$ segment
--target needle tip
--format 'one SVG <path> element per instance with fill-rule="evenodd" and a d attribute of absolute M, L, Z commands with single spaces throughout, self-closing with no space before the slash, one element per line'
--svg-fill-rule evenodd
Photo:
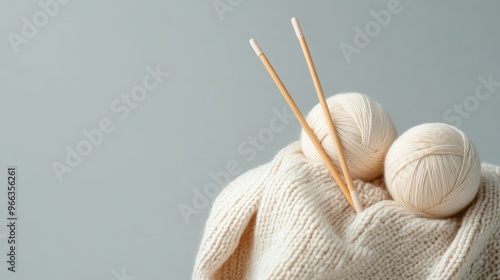
<path fill-rule="evenodd" d="M 252 38 L 249 42 L 255 52 L 257 56 L 259 56 L 263 53 L 256 41 L 256 40 Z"/>
<path fill-rule="evenodd" d="M 300 25 L 296 17 L 293 17 L 291 20 L 293 27 L 297 37 L 297 38 L 301 39 L 299 38 L 303 37 L 303 35 Z"/>

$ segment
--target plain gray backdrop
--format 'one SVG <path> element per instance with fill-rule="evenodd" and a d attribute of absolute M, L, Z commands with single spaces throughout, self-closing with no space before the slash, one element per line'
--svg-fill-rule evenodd
<path fill-rule="evenodd" d="M 500 1 L 450 1 L 426 2 L 402 0 L 390 19 L 377 24 L 374 15 L 394 4 L 392 0 L 362 1 L 279 1 L 245 0 L 163 1 L 156 0 L 64 1 L 45 9 L 36 1 L 1 0 L 0 5 L 0 93 L 0 175 L 0 279 L 7 279 L 158 279 L 189 279 L 214 193 L 205 198 L 204 187 L 217 181 L 222 187 L 209 189 L 216 193 L 225 185 L 227 165 L 237 164 L 239 173 L 230 174 L 230 181 L 243 172 L 271 160 L 280 149 L 299 138 L 300 128 L 296 120 L 285 122 L 281 130 L 269 134 L 269 123 L 279 112 L 289 109 L 247 41 L 255 37 L 305 115 L 318 101 L 297 39 L 289 20 L 295 15 L 301 23 L 326 94 L 345 92 L 363 92 L 380 103 L 391 116 L 400 134 L 412 126 L 427 122 L 446 122 L 459 126 L 473 141 L 483 162 L 500 164 L 499 108 L 500 104 L 500 36 Z M 16 273 L 7 271 L 7 168 L 10 164 L 18 167 Z M 79 147 L 88 154 L 71 168 L 66 163 L 67 147 L 74 150 L 88 138 L 81 132 L 96 130 L 103 119 L 115 128 L 90 147 Z M 142 101 L 130 105 L 128 115 L 117 109 L 143 82 L 149 74 L 147 67 L 170 73 L 156 87 L 141 95 Z M 60 182 L 54 168 L 54 162 L 67 166 Z M 480 77 L 494 81 L 489 90 L 481 84 Z M 359 39 L 358 28 L 368 36 L 369 42 Z M 348 45 L 353 54 L 345 55 L 341 47 Z M 257 138 L 258 146 L 251 146 L 252 137 Z M 186 217 L 180 209 L 192 209 Z"/>

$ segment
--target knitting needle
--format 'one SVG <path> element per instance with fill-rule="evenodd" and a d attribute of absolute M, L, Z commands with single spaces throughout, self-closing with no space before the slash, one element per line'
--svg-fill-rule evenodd
<path fill-rule="evenodd" d="M 363 211 L 363 206 L 360 200 L 356 189 L 353 183 L 344 154 L 341 142 L 336 129 L 325 98 L 322 87 L 317 74 L 309 49 L 301 28 L 297 18 L 293 17 L 291 20 L 296 35 L 299 40 L 312 80 L 322 107 L 323 112 L 328 125 L 330 134 L 332 138 L 339 157 L 340 164 L 354 204 L 355 209 L 358 214 Z"/>
<path fill-rule="evenodd" d="M 349 192 L 346 186 L 340 177 L 335 167 L 329 158 L 313 131 L 308 124 L 304 117 L 288 92 L 286 88 L 275 71 L 265 55 L 262 51 L 257 43 L 254 39 L 250 39 L 250 44 L 257 55 L 265 67 L 285 99 L 289 106 L 292 110 L 299 122 L 302 127 L 308 136 L 323 159 L 329 170 L 332 175 L 346 198 L 351 206 L 355 209 L 354 205 Z"/>

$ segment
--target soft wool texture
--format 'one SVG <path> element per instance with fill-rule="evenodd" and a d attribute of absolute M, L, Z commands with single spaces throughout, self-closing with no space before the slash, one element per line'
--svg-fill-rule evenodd
<path fill-rule="evenodd" d="M 384 159 L 389 148 L 397 137 L 397 132 L 393 123 L 389 116 L 380 105 L 364 94 L 356 93 L 341 93 L 328 98 L 327 103 L 344 150 L 346 160 L 352 178 L 370 181 L 382 175 L 384 171 Z M 341 171 L 339 157 L 322 111 L 321 104 L 317 104 L 310 112 L 307 117 L 307 121 L 313 130 L 321 144 L 336 167 Z M 305 132 L 302 130 L 301 139 L 302 148 L 306 157 L 317 162 L 323 161 L 320 155 Z"/>
<path fill-rule="evenodd" d="M 205 230 L 195 264 L 193 279 L 428 279 L 499 279 L 500 275 L 500 167 L 483 164 L 481 182 L 477 196 L 470 206 L 458 216 L 447 219 L 431 219 L 418 217 L 409 210 L 392 201 L 381 179 L 368 183 L 356 180 L 355 185 L 367 210 L 358 215 L 351 209 L 325 167 L 304 157 L 299 143 L 294 143 L 281 151 L 273 161 L 248 172 L 239 177 L 223 190 L 214 202 Z"/>
<path fill-rule="evenodd" d="M 474 199 L 480 183 L 481 173 L 481 165 L 476 150 L 462 131 L 450 125 L 442 123 L 428 123 L 416 126 L 408 130 L 396 140 L 389 150 L 385 162 L 385 180 L 389 191 L 394 200 L 421 216 L 433 218 L 441 218 L 454 215 L 466 207 Z"/>

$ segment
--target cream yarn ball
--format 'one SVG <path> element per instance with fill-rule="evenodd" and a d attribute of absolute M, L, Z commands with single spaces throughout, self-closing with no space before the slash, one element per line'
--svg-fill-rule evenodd
<path fill-rule="evenodd" d="M 382 175 L 384 169 L 383 165 L 386 154 L 391 145 L 397 137 L 396 129 L 389 116 L 380 105 L 372 100 L 368 96 L 358 93 L 344 93 L 335 95 L 327 99 L 328 106 L 343 147 L 344 153 L 352 178 L 369 181 Z M 307 122 L 313 130 L 321 144 L 336 167 L 340 171 L 341 167 L 332 137 L 330 137 L 328 126 L 320 104 L 317 104 L 310 112 L 307 117 Z M 304 155 L 311 160 L 322 162 L 322 158 L 303 129 L 301 135 L 301 143 Z"/>
<path fill-rule="evenodd" d="M 432 218 L 443 218 L 451 216 L 459 212 L 469 205 L 476 195 L 480 184 L 481 168 L 480 161 L 474 147 L 462 131 L 450 125 L 442 123 L 428 123 L 411 128 L 398 138 L 389 150 L 385 162 L 385 178 L 387 187 L 394 200 L 421 216 Z"/>

